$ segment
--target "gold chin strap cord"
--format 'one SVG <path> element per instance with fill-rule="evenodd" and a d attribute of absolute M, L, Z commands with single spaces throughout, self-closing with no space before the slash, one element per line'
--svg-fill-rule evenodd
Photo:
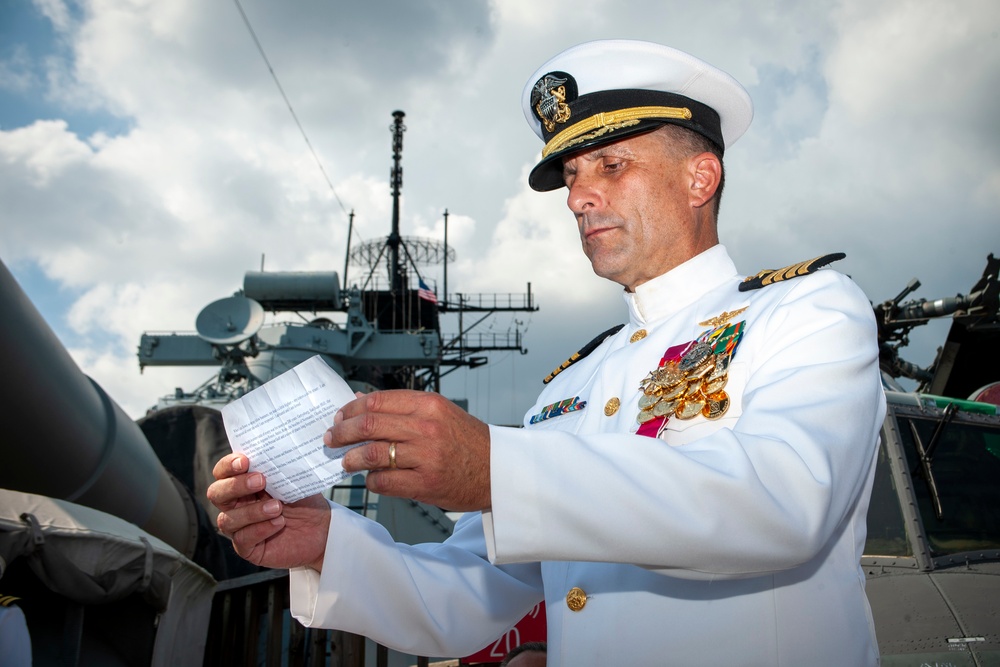
<path fill-rule="evenodd" d="M 542 153 L 543 159 L 553 153 L 585 142 L 615 130 L 636 125 L 642 120 L 651 119 L 679 119 L 688 120 L 693 117 L 690 109 L 683 107 L 644 106 L 599 113 L 578 122 L 555 135 L 544 147 Z"/>

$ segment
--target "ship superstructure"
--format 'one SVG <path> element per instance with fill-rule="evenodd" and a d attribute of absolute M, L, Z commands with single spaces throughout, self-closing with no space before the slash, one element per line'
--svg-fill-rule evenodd
<path fill-rule="evenodd" d="M 485 364 L 491 351 L 525 352 L 519 326 L 505 333 L 480 333 L 475 327 L 497 313 L 536 311 L 530 282 L 522 294 L 448 293 L 448 266 L 456 254 L 447 244 L 448 211 L 444 212 L 445 241 L 400 235 L 401 155 L 405 113 L 393 112 L 392 222 L 389 236 L 350 248 L 353 213 L 348 228 L 348 250 L 342 281 L 335 271 L 307 272 L 246 272 L 242 289 L 205 307 L 196 319 L 196 333 L 154 332 L 142 334 L 138 353 L 140 369 L 149 366 L 212 366 L 220 369 L 215 377 L 188 393 L 180 390 L 160 401 L 158 408 L 189 404 L 223 404 L 318 353 L 358 391 L 400 388 L 441 391 L 441 377 L 458 368 L 473 368 Z M 421 270 L 429 268 L 443 275 L 443 293 L 439 296 Z M 359 281 L 348 284 L 348 270 L 353 265 L 364 270 Z M 266 323 L 267 313 L 290 315 L 289 320 Z M 454 333 L 443 332 L 441 325 L 446 318 L 458 328 Z"/>

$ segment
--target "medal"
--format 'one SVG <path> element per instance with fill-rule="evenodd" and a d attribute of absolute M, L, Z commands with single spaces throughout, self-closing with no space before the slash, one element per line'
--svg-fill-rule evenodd
<path fill-rule="evenodd" d="M 659 396 L 654 394 L 652 395 L 644 393 L 639 400 L 639 408 L 644 411 L 652 408 L 659 402 L 660 398 Z"/>
<path fill-rule="evenodd" d="M 707 379 L 712 380 L 727 376 L 728 369 L 731 355 L 716 355 L 715 360 L 714 369 L 709 375 Z"/>
<path fill-rule="evenodd" d="M 680 370 L 676 361 L 668 361 L 663 365 L 652 371 L 640 383 L 640 388 L 648 395 L 652 395 L 674 387 L 686 379 L 686 374 Z"/>
<path fill-rule="evenodd" d="M 680 401 L 674 414 L 679 420 L 687 420 L 701 414 L 706 402 L 703 396 L 698 393 L 690 399 L 686 398 Z"/>
<path fill-rule="evenodd" d="M 707 395 L 707 400 L 702 410 L 702 415 L 709 420 L 714 420 L 723 416 L 728 409 L 730 402 L 728 395 L 723 391 Z"/>
<path fill-rule="evenodd" d="M 652 420 L 656 417 L 651 409 L 647 411 L 641 411 L 637 417 L 637 421 L 641 424 L 644 424 Z"/>
<path fill-rule="evenodd" d="M 655 417 L 668 417 L 674 413 L 677 403 L 677 401 L 672 401 L 662 400 L 656 404 L 651 411 Z"/>
<path fill-rule="evenodd" d="M 687 380 L 701 380 L 714 371 L 715 365 L 713 358 L 708 358 L 698 366 L 691 371 L 688 376 Z"/>
<path fill-rule="evenodd" d="M 670 416 L 685 421 L 701 416 L 710 420 L 717 420 L 727 412 L 732 400 L 724 390 L 728 380 L 728 367 L 744 332 L 746 320 L 730 324 L 732 319 L 747 309 L 742 308 L 725 312 L 698 324 L 711 327 L 689 343 L 672 346 L 664 354 L 657 367 L 640 380 L 637 421 L 639 425 L 637 434 L 658 437 Z"/>
<path fill-rule="evenodd" d="M 712 347 L 704 342 L 699 342 L 688 352 L 683 356 L 677 367 L 682 371 L 690 371 L 699 366 L 713 354 Z"/>
<path fill-rule="evenodd" d="M 723 375 L 714 379 L 710 378 L 706 378 L 702 384 L 701 390 L 707 397 L 720 391 L 725 387 L 728 377 L 727 375 Z"/>
<path fill-rule="evenodd" d="M 669 389 L 663 391 L 660 396 L 660 400 L 672 400 L 681 396 L 687 391 L 687 385 L 682 382 Z"/>

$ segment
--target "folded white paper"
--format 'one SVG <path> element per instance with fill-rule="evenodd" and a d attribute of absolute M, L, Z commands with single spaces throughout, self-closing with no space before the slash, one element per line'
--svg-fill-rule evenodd
<path fill-rule="evenodd" d="M 250 461 L 250 471 L 263 473 L 266 480 L 266 492 L 284 502 L 293 502 L 326 489 L 344 480 L 350 474 L 343 470 L 341 459 L 345 453 L 357 445 L 338 448 L 325 447 L 322 440 L 324 432 L 332 426 L 334 416 L 343 405 L 355 398 L 354 393 L 343 379 L 318 355 L 305 361 L 225 406 L 221 411 L 227 435 L 233 451 L 246 455 Z"/>

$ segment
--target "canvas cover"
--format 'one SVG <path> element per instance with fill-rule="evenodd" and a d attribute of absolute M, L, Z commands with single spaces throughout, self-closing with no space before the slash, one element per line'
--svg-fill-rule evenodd
<path fill-rule="evenodd" d="M 210 574 L 164 542 L 126 521 L 87 507 L 38 495 L 0 489 L 0 587 L 9 564 L 24 558 L 31 570 L 45 586 L 55 593 L 85 605 L 109 603 L 138 592 L 160 615 L 151 665 L 201 665 L 216 581 Z"/>

